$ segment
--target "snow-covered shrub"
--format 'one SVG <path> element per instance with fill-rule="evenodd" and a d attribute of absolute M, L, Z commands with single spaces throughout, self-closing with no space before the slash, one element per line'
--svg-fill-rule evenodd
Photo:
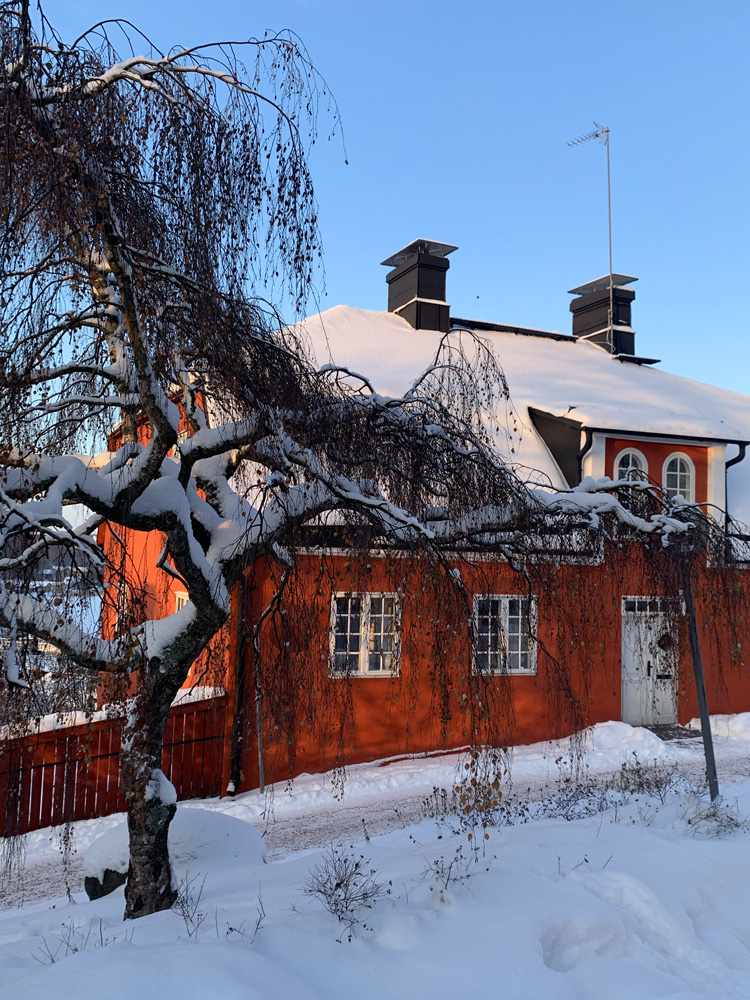
<path fill-rule="evenodd" d="M 371 908 L 377 901 L 390 893 L 392 884 L 378 880 L 378 871 L 370 866 L 371 862 L 362 855 L 358 856 L 341 845 L 331 845 L 326 851 L 322 861 L 314 866 L 303 887 L 305 894 L 321 901 L 327 910 L 341 922 L 346 924 L 347 937 L 351 942 L 354 925 L 366 926 L 357 916 L 358 910 Z"/>
<path fill-rule="evenodd" d="M 188 869 L 177 885 L 177 897 L 171 908 L 182 917 L 189 937 L 197 937 L 199 929 L 206 917 L 206 911 L 200 907 L 206 879 L 205 874 L 199 884 L 200 873 L 193 873 Z"/>
<path fill-rule="evenodd" d="M 750 823 L 741 816 L 737 803 L 729 803 L 720 797 L 707 805 L 700 803 L 697 807 L 693 807 L 685 816 L 686 822 L 696 836 L 711 837 L 717 838 L 727 836 L 740 832 L 747 832 L 750 828 Z"/>
<path fill-rule="evenodd" d="M 52 941 L 43 936 L 41 946 L 33 957 L 42 965 L 51 965 L 70 955 L 85 951 L 89 949 L 106 947 L 120 941 L 132 942 L 133 931 L 126 933 L 113 933 L 108 924 L 102 919 L 91 918 L 87 926 L 73 920 L 63 923 L 60 931 Z"/>
<path fill-rule="evenodd" d="M 675 763 L 669 760 L 642 761 L 634 751 L 622 764 L 616 782 L 617 788 L 629 794 L 643 794 L 655 797 L 663 804 L 670 793 L 695 794 L 698 790 L 678 774 Z"/>

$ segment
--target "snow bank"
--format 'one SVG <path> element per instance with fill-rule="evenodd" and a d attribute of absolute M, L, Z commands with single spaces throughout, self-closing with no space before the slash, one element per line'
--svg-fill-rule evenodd
<path fill-rule="evenodd" d="M 721 738 L 731 738 L 745 740 L 750 740 L 750 712 L 728 715 L 714 715 L 710 716 L 711 724 L 711 731 L 713 736 Z M 687 726 L 692 729 L 701 729 L 700 718 L 693 718 Z"/>
<path fill-rule="evenodd" d="M 449 789 L 455 784 L 457 774 L 462 774 L 469 749 L 465 748 L 459 751 L 447 750 L 441 754 L 401 756 L 348 767 L 343 775 L 339 770 L 321 774 L 301 774 L 291 783 L 284 782 L 269 786 L 265 796 L 252 791 L 221 800 L 215 807 L 250 822 L 258 822 L 270 812 L 277 817 L 288 817 L 322 808 L 331 808 L 332 792 L 343 809 L 384 797 L 430 795 L 435 787 Z M 558 778 L 564 771 L 584 766 L 590 773 L 618 771 L 625 760 L 632 763 L 634 754 L 642 764 L 674 757 L 674 749 L 649 731 L 618 722 L 608 722 L 593 726 L 571 738 L 513 747 L 508 751 L 509 781 L 521 788 L 525 783 Z"/>
<path fill-rule="evenodd" d="M 486 851 L 472 860 L 465 836 L 429 821 L 343 848 L 351 857 L 363 857 L 389 891 L 370 909 L 356 910 L 350 930 L 302 889 L 313 867 L 323 862 L 323 852 L 311 850 L 255 871 L 229 854 L 215 859 L 192 916 L 170 911 L 123 923 L 121 895 L 14 912 L 0 922 L 0 975 L 6 995 L 31 1000 L 74 1000 L 102 995 L 112 1000 L 219 997 L 223 1000 L 342 1000 L 381 1000 L 385 997 L 445 1000 L 477 996 L 532 1000 L 660 1000 L 665 997 L 699 1000 L 749 1000 L 750 956 L 747 946 L 748 834 L 741 830 L 721 838 L 697 838 L 676 817 L 673 804 L 641 797 L 630 806 L 577 821 L 537 820 L 492 832 Z M 733 790 L 746 820 L 750 805 L 750 782 Z M 628 741 L 606 732 L 598 735 L 621 751 Z M 193 872 L 206 870 L 205 853 L 190 862 Z M 211 812 L 217 804 L 207 804 L 193 813 Z"/>
<path fill-rule="evenodd" d="M 202 808 L 182 805 L 178 809 L 169 829 L 169 848 L 174 878 L 178 881 L 188 870 L 206 872 L 218 867 L 246 866 L 262 863 L 265 858 L 265 846 L 261 833 L 252 826 L 235 818 Z M 86 853 L 84 861 L 84 874 L 102 880 L 106 868 L 121 872 L 128 871 L 128 823 L 121 822 L 94 841 Z"/>
<path fill-rule="evenodd" d="M 665 743 L 649 730 L 616 721 L 610 721 L 596 725 L 584 731 L 583 740 L 589 756 L 595 754 L 618 755 L 631 755 L 635 752 L 642 761 L 657 758 L 665 754 Z"/>
<path fill-rule="evenodd" d="M 4 996 L 28 1000 L 77 1000 L 104 995 L 110 1000 L 220 997 L 225 1000 L 356 1000 L 382 1000 L 387 997 L 439 1000 L 500 996 L 507 1000 L 663 1000 L 748 1000 L 750 993 L 747 899 L 750 894 L 750 782 L 721 786 L 733 809 L 710 813 L 689 785 L 660 797 L 642 793 L 596 815 L 578 819 L 520 817 L 519 824 L 490 830 L 490 840 L 473 856 L 465 833 L 430 819 L 361 841 L 343 831 L 338 809 L 351 805 L 350 791 L 392 805 L 382 789 L 401 786 L 405 794 L 451 779 L 461 754 L 360 765 L 349 773 L 345 803 L 332 795 L 333 774 L 301 777 L 288 797 L 277 792 L 278 805 L 294 798 L 317 802 L 316 823 L 352 858 L 364 858 L 386 891 L 371 909 L 355 911 L 350 943 L 345 924 L 303 891 L 312 870 L 326 861 L 319 848 L 287 855 L 281 863 L 264 864 L 261 834 L 235 817 L 269 805 L 258 793 L 180 805 L 169 837 L 178 882 L 188 869 L 194 876 L 195 908 L 123 922 L 121 892 L 90 902 L 79 896 L 0 913 L 0 979 Z M 513 748 L 513 775 L 553 772 L 560 758 L 616 766 L 631 754 L 653 760 L 662 744 L 652 733 L 616 722 L 588 729 L 575 740 Z M 86 874 L 127 864 L 127 831 L 122 822 L 94 843 L 86 856 Z M 747 771 L 747 716 L 716 720 L 734 734 Z M 78 851 L 93 829 L 106 830 L 113 818 L 75 824 Z M 700 740 L 685 740 L 675 753 L 700 764 Z M 45 833 L 37 832 L 26 855 L 39 858 Z M 719 749 L 731 757 L 733 746 L 723 739 Z M 46 859 L 57 849 L 48 843 Z"/>
<path fill-rule="evenodd" d="M 84 861 L 84 873 L 86 877 L 94 877 L 102 881 L 106 869 L 119 872 L 127 871 L 129 862 L 129 841 L 127 823 L 121 823 L 97 838 L 86 853 Z M 170 830 L 170 849 L 172 839 Z"/>

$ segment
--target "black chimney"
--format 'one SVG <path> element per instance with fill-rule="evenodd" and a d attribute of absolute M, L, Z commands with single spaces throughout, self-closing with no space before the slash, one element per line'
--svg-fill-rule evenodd
<path fill-rule="evenodd" d="M 570 310 L 573 315 L 573 336 L 579 339 L 586 339 L 615 355 L 631 356 L 635 355 L 634 332 L 631 325 L 631 304 L 635 297 L 635 292 L 625 286 L 635 282 L 637 278 L 619 274 L 612 274 L 612 317 L 610 334 L 610 276 L 608 275 L 570 290 L 569 294 L 579 296 L 570 303 Z"/>
<path fill-rule="evenodd" d="M 388 310 L 404 317 L 413 328 L 449 332 L 449 307 L 445 298 L 446 272 L 450 266 L 446 256 L 456 250 L 455 246 L 428 240 L 420 239 L 413 242 L 381 263 L 394 269 L 385 276 L 389 287 Z"/>

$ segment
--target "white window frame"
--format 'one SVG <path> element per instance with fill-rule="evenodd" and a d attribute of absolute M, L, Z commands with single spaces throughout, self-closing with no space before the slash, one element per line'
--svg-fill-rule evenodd
<path fill-rule="evenodd" d="M 686 493 L 678 490 L 678 493 L 683 496 L 687 503 L 695 503 L 695 490 L 696 482 L 695 467 L 693 462 L 684 452 L 673 452 L 664 460 L 662 471 L 662 484 L 665 494 L 672 497 L 678 494 L 668 493 L 667 480 L 667 472 L 669 464 L 676 459 L 681 459 L 687 464 L 690 478 L 690 490 Z"/>
<path fill-rule="evenodd" d="M 347 591 L 333 593 L 331 603 L 329 672 L 332 677 L 360 676 L 365 677 L 390 677 L 399 675 L 400 669 L 401 596 L 393 592 L 357 592 Z M 370 669 L 370 647 L 373 636 L 372 629 L 372 607 L 374 599 L 390 599 L 394 600 L 392 667 L 385 669 Z M 348 650 L 349 654 L 357 656 L 357 669 L 336 666 L 336 627 L 338 616 L 337 601 L 342 599 L 357 599 L 361 601 L 360 608 L 359 647 L 358 651 Z M 347 630 L 348 644 L 351 640 Z"/>
<path fill-rule="evenodd" d="M 175 611 L 179 611 L 185 606 L 189 599 L 188 593 L 183 591 L 174 591 L 175 605 Z"/>
<path fill-rule="evenodd" d="M 623 615 L 633 616 L 638 615 L 651 616 L 660 614 L 671 615 L 675 613 L 684 616 L 686 612 L 684 600 L 677 597 L 638 595 L 622 595 L 622 611 Z"/>
<path fill-rule="evenodd" d="M 644 454 L 638 449 L 634 447 L 628 447 L 621 450 L 615 457 L 613 468 L 613 477 L 615 481 L 619 481 L 619 476 L 618 467 L 620 462 L 626 455 L 633 454 L 639 461 L 642 467 L 641 471 L 643 480 L 648 480 L 648 462 Z"/>
<path fill-rule="evenodd" d="M 522 594 L 476 594 L 473 599 L 473 610 L 472 623 L 474 638 L 473 668 L 476 674 L 484 676 L 498 675 L 515 676 L 535 675 L 537 671 L 537 643 L 536 638 L 537 604 L 536 597 Z M 487 651 L 481 649 L 481 637 L 484 633 L 480 626 L 480 603 L 486 601 L 500 601 L 499 633 L 488 632 L 495 640 L 496 649 L 491 648 L 494 643 L 490 642 Z M 502 654 L 502 664 L 492 668 L 485 668 L 478 663 L 479 658 L 484 655 L 490 656 Z M 519 615 L 509 615 L 511 601 L 528 602 L 527 608 L 519 607 Z M 527 667 L 520 667 L 521 654 L 526 654 Z M 512 649 L 513 640 L 516 636 L 518 640 L 518 649 Z M 518 620 L 518 631 L 513 627 Z M 525 638 L 526 649 L 522 648 Z M 514 666 L 514 660 L 520 665 Z"/>

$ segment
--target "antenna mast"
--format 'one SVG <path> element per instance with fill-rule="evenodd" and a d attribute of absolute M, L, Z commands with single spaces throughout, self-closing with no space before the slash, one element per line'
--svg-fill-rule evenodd
<path fill-rule="evenodd" d="M 604 126 L 594 122 L 595 129 L 588 133 L 568 142 L 567 146 L 575 146 L 591 140 L 595 140 L 606 146 L 607 158 L 607 178 L 608 212 L 609 262 L 609 329 L 608 334 L 611 350 L 614 350 L 613 309 L 613 281 L 612 248 L 611 201 L 610 160 L 610 130 L 608 126 Z"/>

